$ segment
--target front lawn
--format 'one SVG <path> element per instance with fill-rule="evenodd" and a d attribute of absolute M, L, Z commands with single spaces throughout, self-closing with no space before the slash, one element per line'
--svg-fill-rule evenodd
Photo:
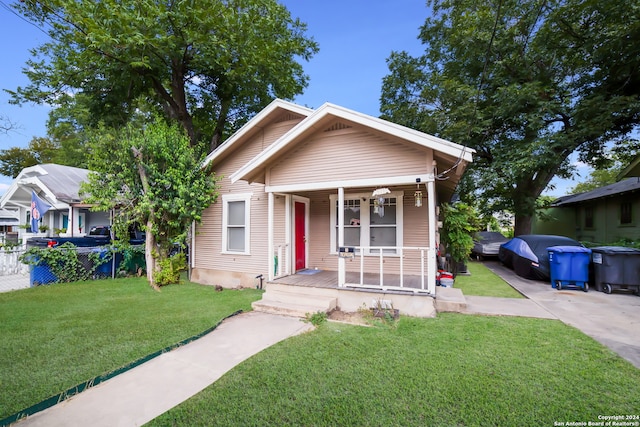
<path fill-rule="evenodd" d="M 500 277 L 487 268 L 483 263 L 471 260 L 467 262 L 467 267 L 470 275 L 460 275 L 459 273 L 455 279 L 454 287 L 461 289 L 464 295 L 485 296 L 509 298 L 524 298 L 521 294 L 512 287 Z"/>
<path fill-rule="evenodd" d="M 217 293 L 213 287 L 187 283 L 165 287 L 159 292 L 152 291 L 143 277 L 50 285 L 0 294 L 0 420 L 69 388 L 198 334 L 217 324 L 222 319 L 238 310 L 251 310 L 251 302 L 261 297 L 261 291 L 247 289 L 240 291 L 225 290 Z"/>
<path fill-rule="evenodd" d="M 598 415 L 637 415 L 640 407 L 640 371 L 605 347 L 573 328 L 554 320 L 502 317 L 487 317 L 446 313 L 432 319 L 401 318 L 396 327 L 363 327 L 334 323 L 323 323 L 316 331 L 289 339 L 265 350 L 235 368 L 202 392 L 151 422 L 150 426 L 286 426 L 552 426 L 556 423 L 600 421 Z"/>

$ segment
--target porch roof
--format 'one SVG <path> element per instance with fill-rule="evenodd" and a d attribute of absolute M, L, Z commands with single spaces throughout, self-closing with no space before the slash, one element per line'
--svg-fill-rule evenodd
<path fill-rule="evenodd" d="M 307 136 L 316 131 L 329 121 L 338 118 L 347 122 L 365 127 L 374 132 L 384 134 L 411 143 L 434 150 L 434 159 L 437 154 L 448 159 L 457 175 L 461 175 L 467 163 L 471 162 L 474 150 L 446 140 L 393 123 L 329 103 L 325 103 L 288 132 L 230 176 L 232 183 L 241 180 L 265 183 L 263 170 L 266 165 L 278 157 L 292 145 L 302 140 Z M 415 176 L 401 183 L 415 182 Z"/>

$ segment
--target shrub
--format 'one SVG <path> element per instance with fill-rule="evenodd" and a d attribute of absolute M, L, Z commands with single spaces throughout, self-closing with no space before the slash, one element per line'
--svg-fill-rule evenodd
<path fill-rule="evenodd" d="M 72 282 L 91 279 L 99 266 L 107 262 L 111 259 L 111 254 L 101 257 L 100 253 L 92 251 L 88 251 L 82 255 L 87 257 L 87 262 L 83 263 L 79 256 L 77 247 L 68 241 L 63 244 L 54 248 L 45 248 L 33 247 L 27 250 L 20 258 L 21 262 L 35 266 L 41 266 L 46 265 L 57 279 L 56 282 Z"/>

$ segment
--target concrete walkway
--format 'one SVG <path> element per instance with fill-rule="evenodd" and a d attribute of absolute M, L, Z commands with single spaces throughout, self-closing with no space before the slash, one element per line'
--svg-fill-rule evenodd
<path fill-rule="evenodd" d="M 30 277 L 28 272 L 23 274 L 0 275 L 0 292 L 7 292 L 15 290 L 24 289 L 30 287 Z"/>
<path fill-rule="evenodd" d="M 640 369 L 640 311 L 640 297 L 624 292 L 608 294 L 594 290 L 587 292 L 577 289 L 566 289 L 558 290 L 551 287 L 550 283 L 525 279 L 521 277 L 497 262 L 485 262 L 486 266 L 501 277 L 517 290 L 541 308 L 566 324 L 574 327 L 606 346 Z"/>
<path fill-rule="evenodd" d="M 36 426 L 51 427 L 90 426 L 94 427 L 139 426 L 151 420 L 184 401 L 213 383 L 225 373 L 244 360 L 266 348 L 284 339 L 313 329 L 311 325 L 303 322 L 298 318 L 255 312 L 248 312 L 227 319 L 211 333 L 182 347 L 157 357 L 139 366 L 85 391 L 63 402 L 16 423 L 18 427 Z"/>

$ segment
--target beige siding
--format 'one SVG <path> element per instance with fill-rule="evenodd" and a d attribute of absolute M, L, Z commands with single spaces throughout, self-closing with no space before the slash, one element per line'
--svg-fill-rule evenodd
<path fill-rule="evenodd" d="M 233 184 L 227 177 L 256 156 L 270 144 L 297 124 L 300 120 L 290 120 L 271 124 L 245 142 L 231 155 L 218 164 L 213 164 L 216 175 L 221 177 L 218 201 L 203 212 L 202 222 L 196 226 L 196 241 L 194 255 L 194 280 L 201 283 L 218 284 L 225 286 L 249 286 L 253 284 L 253 278 L 260 273 L 267 277 L 268 269 L 268 197 L 262 184 L 248 184 L 242 180 Z M 252 193 L 250 204 L 250 255 L 230 254 L 222 254 L 222 194 Z M 275 219 L 277 227 L 275 242 L 284 242 L 284 196 L 275 199 Z M 231 272 L 236 274 L 226 274 Z"/>
<path fill-rule="evenodd" d="M 270 168 L 270 185 L 297 183 L 323 182 L 343 179 L 354 179 L 417 174 L 424 174 L 428 169 L 428 149 L 419 149 L 414 145 L 406 145 L 380 136 L 351 128 L 325 132 L 321 131 L 313 135 L 306 141 L 300 143 L 290 152 Z"/>

